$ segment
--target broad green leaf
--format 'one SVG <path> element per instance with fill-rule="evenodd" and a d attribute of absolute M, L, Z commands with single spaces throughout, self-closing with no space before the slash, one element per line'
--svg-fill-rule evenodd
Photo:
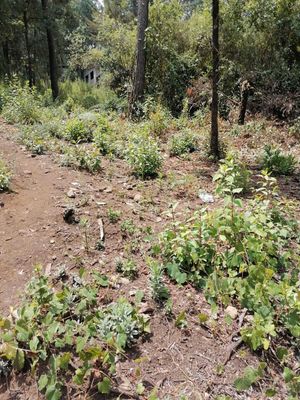
<path fill-rule="evenodd" d="M 15 357 L 13 362 L 13 366 L 16 370 L 21 371 L 24 367 L 25 360 L 25 356 L 23 350 L 17 349 Z"/>
<path fill-rule="evenodd" d="M 98 382 L 97 388 L 99 392 L 99 393 L 104 394 L 109 394 L 111 389 L 111 383 L 109 378 L 105 377 L 104 377 L 103 381 L 99 383 Z"/>

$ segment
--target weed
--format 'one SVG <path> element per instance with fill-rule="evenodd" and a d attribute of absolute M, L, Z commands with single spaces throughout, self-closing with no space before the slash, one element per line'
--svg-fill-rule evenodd
<path fill-rule="evenodd" d="M 116 270 L 117 272 L 122 274 L 125 277 L 127 277 L 131 279 L 135 278 L 137 274 L 137 266 L 133 260 L 131 259 L 120 259 L 120 258 L 116 260 Z"/>
<path fill-rule="evenodd" d="M 149 332 L 149 323 L 138 311 L 124 299 L 105 307 L 101 306 L 97 303 L 99 291 L 103 285 L 107 287 L 107 280 L 96 272 L 91 275 L 87 282 L 82 273 L 75 285 L 68 282 L 60 282 L 60 287 L 54 288 L 49 278 L 45 276 L 39 267 L 35 276 L 28 285 L 22 306 L 10 317 L 1 319 L 0 338 L 1 344 L 2 360 L 11 362 L 14 369 L 20 372 L 29 367 L 36 377 L 40 391 L 44 393 L 47 400 L 62 398 L 62 393 L 67 382 L 72 380 L 75 393 L 81 392 L 80 387 L 87 382 L 93 382 L 93 388 L 97 388 L 100 393 L 108 394 L 111 383 L 111 377 L 115 370 L 115 356 L 135 341 L 138 336 L 145 332 Z M 95 368 L 101 371 L 98 379 L 92 378 Z"/>
<path fill-rule="evenodd" d="M 132 168 L 135 175 L 143 179 L 156 176 L 160 169 L 162 165 L 162 158 L 159 150 L 159 146 L 156 140 L 151 137 L 147 132 L 140 132 L 131 136 L 129 141 L 127 153 L 127 159 L 129 164 Z"/>
<path fill-rule="evenodd" d="M 11 174 L 9 170 L 3 161 L 0 158 L 0 192 L 9 189 L 9 187 L 11 179 Z"/>
<path fill-rule="evenodd" d="M 297 139 L 300 139 L 300 117 L 298 117 L 293 123 L 291 127 L 290 125 L 289 132 L 290 134 Z"/>
<path fill-rule="evenodd" d="M 129 220 L 125 220 L 121 223 L 120 227 L 123 238 L 131 237 L 135 234 L 137 229 L 134 223 L 130 218 Z"/>
<path fill-rule="evenodd" d="M 231 194 L 232 195 L 236 195 L 240 193 L 244 193 L 249 190 L 250 182 L 250 173 L 245 166 L 245 165 L 236 160 L 236 158 L 233 154 L 229 154 L 225 160 L 221 161 L 219 168 L 213 179 L 217 184 L 217 193 L 225 195 Z"/>
<path fill-rule="evenodd" d="M 107 213 L 108 217 L 110 223 L 115 224 L 120 220 L 121 212 L 122 211 L 116 210 L 111 209 L 113 208 L 109 208 Z"/>
<path fill-rule="evenodd" d="M 291 175 L 295 172 L 297 162 L 294 156 L 290 154 L 285 154 L 281 153 L 280 149 L 273 148 L 270 146 L 266 146 L 263 153 L 261 161 L 261 165 L 263 169 L 267 169 L 275 175 Z"/>
<path fill-rule="evenodd" d="M 162 303 L 169 299 L 170 296 L 168 288 L 166 286 L 163 281 L 163 274 L 164 270 L 163 269 L 159 264 L 159 263 L 154 260 L 149 260 L 150 274 L 150 283 L 151 295 L 154 300 L 160 303 Z"/>
<path fill-rule="evenodd" d="M 99 152 L 96 148 L 82 148 L 78 146 L 62 146 L 61 149 L 62 154 L 60 162 L 62 166 L 72 167 L 81 169 L 85 169 L 91 173 L 95 173 L 101 169 L 101 160 Z"/>
<path fill-rule="evenodd" d="M 79 119 L 80 118 L 74 118 L 67 121 L 64 131 L 64 136 L 69 140 L 74 143 L 89 141 L 91 141 L 92 137 L 92 128 L 90 123 Z"/>
<path fill-rule="evenodd" d="M 169 151 L 171 156 L 180 156 L 194 151 L 197 149 L 198 141 L 196 136 L 191 131 L 187 130 L 184 131 L 173 135 L 169 141 Z"/>

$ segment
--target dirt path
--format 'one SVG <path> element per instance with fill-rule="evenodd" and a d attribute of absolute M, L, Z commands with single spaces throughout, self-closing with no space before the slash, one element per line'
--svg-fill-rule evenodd
<path fill-rule="evenodd" d="M 49 155 L 33 158 L 11 139 L 16 130 L 0 121 L 0 151 L 1 155 L 11 168 L 13 176 L 11 193 L 0 194 L 0 201 L 3 205 L 0 209 L 0 309 L 7 309 L 9 305 L 14 304 L 18 296 L 23 290 L 24 285 L 31 275 L 35 264 L 40 263 L 46 265 L 54 260 L 63 260 L 64 254 L 67 249 L 68 243 L 66 239 L 71 228 L 62 223 L 63 206 L 66 202 L 66 194 L 72 182 L 78 181 L 82 176 L 77 172 L 61 168 L 53 163 Z"/>

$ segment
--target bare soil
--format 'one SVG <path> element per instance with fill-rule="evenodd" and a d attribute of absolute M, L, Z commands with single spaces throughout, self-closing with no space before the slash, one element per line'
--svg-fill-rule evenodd
<path fill-rule="evenodd" d="M 268 372 L 272 378 L 242 394 L 238 394 L 233 386 L 233 382 L 248 365 L 256 366 L 260 360 L 257 354 L 253 354 L 245 347 L 241 347 L 222 370 L 221 366 L 232 342 L 232 335 L 238 328 L 238 318 L 232 325 L 225 323 L 224 312 L 211 329 L 205 329 L 199 325 L 198 314 L 211 312 L 203 294 L 188 286 L 181 288 L 168 283 L 174 303 L 174 313 L 186 312 L 188 325 L 186 329 L 179 330 L 151 300 L 148 282 L 148 271 L 143 258 L 148 250 L 147 243 L 139 237 L 127 238 L 122 237 L 119 224 L 110 223 L 107 216 L 108 208 L 122 211 L 121 220 L 132 219 L 145 238 L 147 226 L 155 233 L 161 231 L 170 220 L 167 214 L 170 204 L 178 202 L 177 215 L 196 209 L 201 205 L 198 195 L 199 190 L 213 191 L 212 177 L 216 166 L 194 155 L 188 160 L 166 159 L 164 170 L 165 178 L 152 181 L 141 182 L 132 177 L 126 163 L 122 161 L 103 160 L 101 173 L 95 175 L 60 167 L 51 154 L 33 157 L 16 142 L 16 129 L 0 120 L 0 153 L 13 172 L 11 192 L 0 194 L 0 307 L 3 314 L 7 314 L 9 307 L 18 305 L 26 283 L 33 274 L 34 266 L 40 262 L 49 273 L 55 274 L 62 268 L 74 272 L 83 264 L 86 268 L 97 269 L 119 282 L 112 288 L 105 289 L 103 295 L 110 300 L 123 295 L 132 300 L 137 289 L 144 290 L 146 299 L 145 310 L 151 317 L 152 335 L 140 340 L 119 364 L 117 374 L 120 387 L 127 391 L 133 391 L 137 382 L 136 369 L 140 368 L 141 377 L 147 389 L 158 386 L 161 399 L 179 399 L 183 394 L 189 399 L 217 399 L 217 395 L 226 395 L 236 399 L 263 399 L 265 388 L 276 386 L 278 393 L 274 399 L 286 398 L 279 373 L 270 364 Z M 15 376 L 9 387 L 3 382 L 0 399 L 36 400 L 41 398 L 30 376 Z M 135 280 L 119 279 L 115 271 L 115 259 L 123 254 L 125 249 L 130 249 L 139 267 L 139 277 Z M 89 249 L 86 249 L 83 230 L 78 224 L 69 225 L 63 221 L 63 213 L 69 207 L 74 208 L 77 216 L 88 219 Z M 298 200 L 300 195 L 299 175 L 288 180 L 281 180 L 282 189 L 292 198 Z M 99 236 L 98 218 L 103 219 L 106 237 L 104 251 L 94 250 Z M 76 198 L 69 198 L 67 194 L 72 189 Z"/>

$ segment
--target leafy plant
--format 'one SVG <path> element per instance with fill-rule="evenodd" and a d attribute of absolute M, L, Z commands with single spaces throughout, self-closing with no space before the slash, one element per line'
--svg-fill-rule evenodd
<path fill-rule="evenodd" d="M 280 149 L 273 148 L 270 146 L 266 146 L 263 153 L 261 162 L 262 168 L 270 171 L 275 175 L 292 175 L 296 168 L 297 163 L 295 157 L 291 154 L 285 154 L 281 153 Z"/>
<path fill-rule="evenodd" d="M 245 166 L 245 165 L 237 161 L 233 154 L 229 154 L 225 160 L 221 161 L 219 168 L 213 179 L 217 184 L 217 193 L 225 195 L 232 194 L 230 195 L 235 195 L 239 193 L 244 193 L 249 190 L 250 180 L 250 173 Z"/>
<path fill-rule="evenodd" d="M 149 262 L 150 266 L 150 286 L 152 298 L 156 301 L 160 303 L 164 302 L 169 299 L 170 296 L 169 291 L 166 285 L 164 284 L 163 279 L 163 269 L 159 264 L 159 263 L 154 260 L 150 260 Z"/>
<path fill-rule="evenodd" d="M 32 154 L 43 155 L 48 147 L 47 142 L 48 136 L 44 132 L 43 125 L 39 124 L 35 124 L 31 126 L 23 126 L 20 133 L 19 137 L 19 141 L 24 144 L 27 150 L 31 151 Z"/>
<path fill-rule="evenodd" d="M 137 266 L 133 260 L 131 259 L 122 259 L 120 258 L 116 260 L 116 271 L 122 274 L 123 276 L 128 277 L 131 279 L 133 279 L 137 274 Z"/>
<path fill-rule="evenodd" d="M 135 134 L 130 137 L 128 145 L 127 156 L 127 160 L 130 166 L 132 167 L 134 174 L 143 179 L 156 176 L 159 171 L 162 165 L 162 159 L 157 141 L 148 134 L 144 132 L 140 132 Z"/>
<path fill-rule="evenodd" d="M 238 391 L 242 391 L 247 390 L 254 384 L 260 380 L 264 375 L 264 371 L 266 367 L 266 363 L 260 363 L 258 367 L 258 368 L 247 367 L 244 372 L 243 376 L 235 380 L 234 385 Z"/>
<path fill-rule="evenodd" d="M 113 224 L 117 223 L 120 219 L 121 213 L 121 211 L 117 210 L 112 210 L 114 209 L 110 208 L 108 210 L 107 216 L 108 215 L 109 222 L 113 223 Z"/>
<path fill-rule="evenodd" d="M 107 286 L 106 278 L 95 272 L 87 282 L 82 275 L 73 280 L 73 285 L 69 282 L 60 282 L 59 287 L 54 288 L 52 282 L 38 269 L 36 275 L 28 285 L 23 303 L 19 309 L 15 311 L 11 317 L 0 319 L 0 325 L 1 355 L 3 362 L 10 361 L 14 369 L 21 371 L 29 367 L 37 378 L 39 390 L 44 393 L 47 400 L 60 399 L 65 385 L 71 378 L 75 389 L 83 385 L 90 380 L 95 368 L 100 371 L 99 378 L 92 383 L 100 393 L 108 393 L 111 385 L 111 375 L 115 370 L 115 354 L 124 351 L 127 346 L 131 345 L 142 332 L 149 332 L 149 322 L 138 311 L 124 299 L 104 307 L 98 304 L 98 294 L 102 285 Z"/>
<path fill-rule="evenodd" d="M 198 141 L 197 137 L 190 131 L 186 130 L 184 131 L 173 135 L 169 141 L 169 151 L 171 156 L 180 156 L 184 154 L 190 153 L 196 150 L 197 149 Z"/>
<path fill-rule="evenodd" d="M 4 162 L 0 158 L 0 192 L 5 190 L 9 189 L 9 187 L 11 179 L 11 174 L 8 168 Z"/>
<path fill-rule="evenodd" d="M 72 118 L 74 119 L 69 119 L 66 124 L 64 131 L 64 136 L 69 140 L 74 143 L 76 143 L 86 141 L 91 141 L 92 137 L 92 131 L 91 124 L 78 118 Z"/>
<path fill-rule="evenodd" d="M 291 217 L 293 210 L 279 200 L 276 191 L 276 180 L 265 173 L 260 178 L 262 182 L 255 198 L 244 204 L 241 199 L 233 197 L 236 189 L 231 189 L 232 180 L 229 184 L 229 190 L 221 190 L 225 194 L 224 207 L 210 211 L 205 209 L 183 222 L 174 221 L 172 227 L 164 232 L 160 238 L 160 249 L 155 253 L 161 253 L 166 266 L 166 271 L 172 279 L 181 284 L 190 281 L 198 287 L 205 289 L 206 296 L 211 304 L 221 303 L 228 305 L 234 298 L 254 316 L 252 321 L 245 325 L 241 331 L 242 338 L 254 350 L 261 348 L 267 350 L 280 332 L 285 331 L 296 338 L 300 336 L 300 303 L 297 296 L 299 285 L 296 280 L 299 273 L 299 227 Z"/>
<path fill-rule="evenodd" d="M 289 129 L 289 133 L 294 137 L 297 139 L 300 139 L 300 118 L 298 117 L 293 123 L 290 127 Z"/>
<path fill-rule="evenodd" d="M 135 234 L 137 229 L 134 223 L 131 219 L 127 219 L 129 220 L 123 220 L 120 226 L 121 231 L 124 238 L 132 236 Z"/>
<path fill-rule="evenodd" d="M 75 168 L 84 169 L 92 173 L 95 173 L 101 169 L 101 160 L 99 152 L 96 148 L 82 148 L 78 146 L 71 147 L 70 145 L 61 147 L 62 156 L 60 161 L 61 165 Z"/>
<path fill-rule="evenodd" d="M 120 134 L 116 132 L 109 122 L 109 120 L 103 115 L 97 120 L 97 127 L 93 134 L 93 140 L 96 146 L 99 150 L 102 155 L 114 155 L 115 157 L 122 158 L 124 157 L 124 146 L 123 141 L 120 137 Z"/>

